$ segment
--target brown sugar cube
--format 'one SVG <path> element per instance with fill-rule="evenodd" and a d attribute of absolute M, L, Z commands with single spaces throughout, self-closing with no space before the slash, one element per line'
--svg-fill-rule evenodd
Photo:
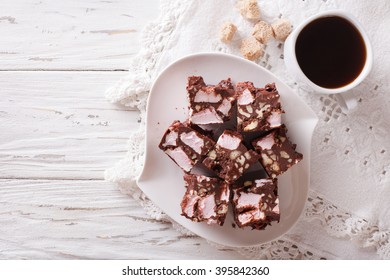
<path fill-rule="evenodd" d="M 260 42 L 263 44 L 267 44 L 267 43 L 274 35 L 273 29 L 272 29 L 271 25 L 264 21 L 259 21 L 254 27 L 252 33 L 253 37 L 254 37 Z"/>
<path fill-rule="evenodd" d="M 256 0 L 242 0 L 238 2 L 238 8 L 240 12 L 240 13 L 244 18 L 252 20 L 255 19 L 259 19 L 260 17 L 260 10 Z"/>
<path fill-rule="evenodd" d="M 276 22 L 272 24 L 272 28 L 274 33 L 275 38 L 278 40 L 284 41 L 287 38 L 291 31 L 291 24 L 289 20 L 287 19 L 281 19 Z"/>
<path fill-rule="evenodd" d="M 263 44 L 258 41 L 253 37 L 243 39 L 240 50 L 242 55 L 247 59 L 252 61 L 257 59 L 263 56 L 264 53 Z"/>
<path fill-rule="evenodd" d="M 229 43 L 232 39 L 234 35 L 237 30 L 237 28 L 234 24 L 227 22 L 222 25 L 220 32 L 220 40 L 225 43 Z"/>

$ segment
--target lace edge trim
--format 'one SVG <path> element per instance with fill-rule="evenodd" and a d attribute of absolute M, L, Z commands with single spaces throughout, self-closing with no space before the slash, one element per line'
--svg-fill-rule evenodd
<path fill-rule="evenodd" d="M 383 259 L 390 259 L 390 230 L 381 228 L 365 219 L 351 213 L 335 205 L 326 199 L 320 194 L 313 190 L 310 190 L 303 218 L 308 221 L 318 220 L 329 235 L 339 238 L 347 238 L 362 248 L 374 247 L 378 255 Z"/>

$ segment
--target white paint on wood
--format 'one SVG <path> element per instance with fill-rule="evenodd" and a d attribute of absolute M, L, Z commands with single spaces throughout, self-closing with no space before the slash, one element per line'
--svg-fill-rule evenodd
<path fill-rule="evenodd" d="M 0 69 L 90 69 L 128 69 L 130 60 L 140 49 L 139 35 L 147 22 L 157 17 L 159 10 L 159 0 L 111 0 L 107 1 L 89 0 L 42 0 L 38 1 L 12 0 L 1 0 L 0 5 L 0 36 L 2 40 L 0 47 Z"/>
<path fill-rule="evenodd" d="M 232 259 L 243 258 L 238 254 L 230 250 L 222 250 L 214 248 L 201 238 L 184 236 L 173 229 L 170 224 L 159 222 L 149 218 L 139 206 L 137 202 L 119 193 L 115 185 L 102 181 L 68 180 L 63 181 L 31 180 L 0 180 L 0 259 Z"/>
<path fill-rule="evenodd" d="M 127 147 L 126 143 L 130 132 L 138 128 L 138 112 L 109 103 L 104 97 L 105 90 L 123 76 L 123 72 L 41 72 L 0 72 L 0 89 L 2 98 L 0 100 L 0 119 L 2 131 L 0 135 L 0 178 L 31 178 L 82 179 L 102 179 L 104 170 L 113 165 L 125 155 Z"/>
<path fill-rule="evenodd" d="M 103 171 L 126 154 L 128 134 L 138 128 L 138 112 L 111 104 L 104 99 L 104 91 L 127 73 L 96 71 L 103 70 L 128 69 L 130 58 L 140 49 L 139 34 L 143 27 L 157 16 L 159 9 L 159 0 L 138 1 L 134 0 L 37 0 L 33 1 L 17 0 L 1 0 L 0 5 L 0 94 L 0 259 L 237 259 L 243 257 L 232 251 L 214 248 L 201 238 L 184 236 L 173 229 L 170 224 L 156 221 L 150 218 L 136 201 L 120 193 L 115 185 L 103 181 Z M 94 70 L 88 72 L 76 70 Z"/>

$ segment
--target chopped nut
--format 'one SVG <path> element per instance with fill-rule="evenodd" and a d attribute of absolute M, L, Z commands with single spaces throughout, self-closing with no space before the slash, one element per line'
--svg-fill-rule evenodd
<path fill-rule="evenodd" d="M 257 119 L 253 119 L 255 120 L 251 120 L 253 121 L 245 127 L 244 126 L 244 131 L 249 131 L 255 129 L 258 125 L 258 121 Z"/>
<path fill-rule="evenodd" d="M 244 184 L 245 187 L 252 185 L 252 182 L 250 181 L 245 181 Z"/>
<path fill-rule="evenodd" d="M 201 108 L 201 106 L 200 105 L 196 105 L 195 108 L 198 112 Z"/>
<path fill-rule="evenodd" d="M 204 188 L 200 188 L 198 192 L 199 196 L 202 196 L 207 193 L 207 190 Z"/>
<path fill-rule="evenodd" d="M 237 159 L 237 161 L 241 166 L 244 165 L 245 161 L 245 157 L 243 155 L 241 156 Z"/>
<path fill-rule="evenodd" d="M 247 107 L 246 105 L 246 109 L 248 113 L 252 114 L 253 113 L 253 109 L 252 106 L 248 105 Z"/>
<path fill-rule="evenodd" d="M 216 159 L 216 151 L 215 150 L 211 150 L 208 154 L 208 157 L 214 160 Z"/>
<path fill-rule="evenodd" d="M 275 161 L 276 159 L 276 155 L 274 154 L 272 154 L 270 155 L 271 159 Z"/>
<path fill-rule="evenodd" d="M 266 154 L 262 154 L 263 163 L 266 165 L 269 165 L 273 163 L 273 162 Z"/>
<path fill-rule="evenodd" d="M 250 165 L 248 164 L 249 163 L 245 164 L 244 168 L 247 169 L 248 169 Z"/>
<path fill-rule="evenodd" d="M 279 166 L 277 162 L 274 162 L 271 167 L 271 169 L 275 171 L 279 171 L 280 170 Z"/>
<path fill-rule="evenodd" d="M 232 39 L 234 35 L 237 30 L 237 28 L 234 24 L 230 23 L 227 22 L 226 24 L 225 22 L 221 28 L 220 35 L 220 40 L 225 43 L 229 43 Z"/>
<path fill-rule="evenodd" d="M 217 212 L 219 214 L 223 214 L 227 213 L 228 208 L 226 204 L 223 204 L 219 206 Z"/>
<path fill-rule="evenodd" d="M 275 38 L 278 40 L 284 41 L 287 38 L 291 31 L 291 24 L 289 20 L 285 19 L 281 19 L 276 22 L 272 24 L 272 28 L 274 33 Z"/>
<path fill-rule="evenodd" d="M 281 157 L 284 158 L 288 159 L 290 157 L 288 153 L 284 151 L 281 151 L 280 154 Z"/>
<path fill-rule="evenodd" d="M 256 0 L 242 0 L 238 2 L 238 8 L 242 16 L 247 19 L 259 19 L 260 17 L 260 10 Z"/>
<path fill-rule="evenodd" d="M 259 110 L 255 110 L 255 111 L 260 119 L 261 118 L 263 117 L 263 112 L 260 108 Z"/>
<path fill-rule="evenodd" d="M 267 44 L 268 42 L 274 35 L 273 29 L 272 29 L 271 25 L 264 21 L 259 21 L 254 27 L 252 33 L 253 36 L 260 42 L 264 44 Z"/>
<path fill-rule="evenodd" d="M 261 111 L 266 111 L 270 109 L 271 105 L 269 104 L 264 105 L 261 109 L 263 110 Z"/>
<path fill-rule="evenodd" d="M 249 119 L 250 116 L 251 115 L 243 111 L 241 107 L 238 107 L 238 112 L 246 117 L 248 117 Z"/>
<path fill-rule="evenodd" d="M 243 39 L 240 50 L 242 55 L 247 59 L 252 61 L 257 59 L 263 56 L 264 52 L 263 45 L 253 37 Z"/>
<path fill-rule="evenodd" d="M 243 173 L 243 167 L 240 167 L 239 170 L 240 173 Z"/>
<path fill-rule="evenodd" d="M 248 150 L 246 153 L 245 151 L 245 155 L 244 153 L 245 158 L 249 160 L 250 158 L 251 160 L 251 156 Z"/>
<path fill-rule="evenodd" d="M 234 160 L 239 156 L 241 155 L 241 152 L 236 150 L 234 152 L 233 150 L 230 154 L 230 159 Z"/>

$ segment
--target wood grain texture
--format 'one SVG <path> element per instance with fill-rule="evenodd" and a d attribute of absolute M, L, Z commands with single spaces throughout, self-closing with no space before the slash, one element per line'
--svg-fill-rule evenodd
<path fill-rule="evenodd" d="M 108 103 L 104 97 L 104 91 L 127 73 L 120 71 L 128 68 L 132 58 L 140 49 L 139 34 L 149 21 L 155 19 L 159 11 L 159 0 L 67 0 L 1 0 L 0 5 L 0 35 L 3 39 L 0 48 L 0 162 L 0 259 L 238 259 L 243 257 L 234 251 L 213 248 L 202 238 L 185 236 L 173 229 L 169 223 L 158 222 L 150 218 L 138 202 L 120 193 L 116 185 L 103 181 L 103 172 L 126 154 L 129 133 L 138 128 L 138 112 Z"/>
<path fill-rule="evenodd" d="M 126 108 L 108 103 L 104 96 L 106 88 L 114 83 L 124 74 L 120 72 L 0 72 L 0 120 L 2 131 L 0 135 L 0 178 L 73 179 L 102 179 L 104 170 L 113 165 L 126 154 L 127 140 L 130 133 L 138 128 L 138 121 L 139 113 Z"/>
<path fill-rule="evenodd" d="M 188 237 L 177 232 L 167 223 L 157 222 L 146 215 L 137 202 L 119 193 L 115 185 L 99 180 L 86 181 L 82 180 L 49 181 L 45 180 L 0 180 L 0 259 L 237 259 L 243 257 L 233 251 L 217 249 L 211 246 L 203 239 L 196 237 Z"/>
<path fill-rule="evenodd" d="M 35 0 L 31 1 L 19 0 L 1 0 L 0 5 L 0 37 L 3 38 L 0 48 L 0 70 L 64 69 L 69 70 L 104 69 L 108 70 L 119 69 L 128 69 L 131 57 L 138 52 L 140 46 L 139 35 L 147 22 L 157 17 L 159 10 L 159 0 L 109 0 L 105 1 L 95 0 Z"/>

